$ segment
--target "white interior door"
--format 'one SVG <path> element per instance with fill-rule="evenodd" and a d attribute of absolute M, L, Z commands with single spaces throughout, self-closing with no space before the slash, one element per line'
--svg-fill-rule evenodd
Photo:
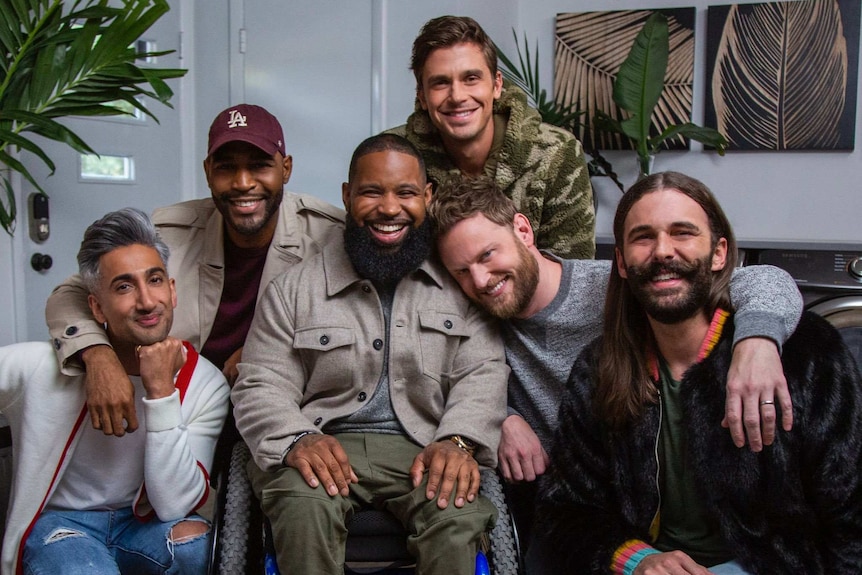
<path fill-rule="evenodd" d="M 372 0 L 339 1 L 327 0 L 247 0 L 233 1 L 232 19 L 242 18 L 243 22 L 232 22 L 232 30 L 242 29 L 242 56 L 233 55 L 232 68 L 236 68 L 236 57 L 245 61 L 241 76 L 243 86 L 232 87 L 232 99 L 265 106 L 281 121 L 284 130 L 287 153 L 293 156 L 293 173 L 287 189 L 314 195 L 341 207 L 341 183 L 346 180 L 350 156 L 358 143 L 371 134 L 372 30 Z"/>

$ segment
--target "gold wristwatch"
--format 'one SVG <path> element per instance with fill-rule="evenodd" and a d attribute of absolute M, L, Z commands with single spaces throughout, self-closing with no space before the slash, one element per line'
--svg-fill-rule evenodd
<path fill-rule="evenodd" d="M 471 440 L 470 440 L 459 435 L 452 435 L 447 438 L 461 449 L 467 452 L 471 456 L 473 456 L 477 448 L 477 444 Z"/>

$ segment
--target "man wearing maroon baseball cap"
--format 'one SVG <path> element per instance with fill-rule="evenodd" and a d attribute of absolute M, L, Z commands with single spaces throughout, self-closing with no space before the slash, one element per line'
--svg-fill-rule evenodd
<path fill-rule="evenodd" d="M 286 153 L 282 128 L 277 119 L 263 107 L 239 103 L 220 112 L 210 126 L 207 153 L 203 166 L 212 197 L 183 202 L 155 210 L 152 219 L 171 252 L 169 274 L 175 278 L 178 301 L 171 336 L 191 342 L 209 360 L 222 370 L 232 384 L 259 293 L 273 277 L 318 251 L 332 236 L 341 237 L 345 212 L 315 197 L 283 191 L 292 171 L 292 157 Z M 87 290 L 77 278 L 70 278 L 51 295 L 46 314 L 55 349 L 64 371 L 72 373 L 85 366 L 90 392 L 88 403 L 94 428 L 119 436 L 137 427 L 131 383 L 123 396 L 112 381 L 125 376 L 101 326 L 94 321 L 87 305 Z"/>
<path fill-rule="evenodd" d="M 215 205 L 225 220 L 225 231 L 231 242 L 241 248 L 264 248 L 271 242 L 277 221 L 274 217 L 283 199 L 283 188 L 289 179 L 292 169 L 292 159 L 285 151 L 282 127 L 275 117 L 263 108 L 255 105 L 241 104 L 227 109 L 218 114 L 210 127 L 207 157 L 204 162 L 204 169 Z"/>

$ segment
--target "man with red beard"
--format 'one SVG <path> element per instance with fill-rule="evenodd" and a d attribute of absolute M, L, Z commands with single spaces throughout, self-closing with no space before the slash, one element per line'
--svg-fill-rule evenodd
<path fill-rule="evenodd" d="M 253 486 L 272 525 L 278 563 L 282 573 L 343 574 L 346 518 L 359 507 L 373 505 L 394 513 L 409 533 L 407 544 L 421 574 L 473 574 L 480 535 L 494 523 L 495 506 L 479 495 L 479 465 L 495 467 L 499 431 L 505 412 L 506 368 L 502 344 L 493 323 L 463 295 L 454 281 L 431 255 L 431 232 L 425 209 L 432 196 L 421 156 L 405 138 L 384 134 L 367 139 L 355 150 L 342 192 L 348 219 L 342 242 L 331 242 L 323 251 L 275 279 L 267 288 L 257 308 L 232 394 L 237 424 L 257 463 L 248 467 Z"/>
<path fill-rule="evenodd" d="M 734 233 L 718 203 L 703 183 L 679 173 L 665 172 L 640 180 L 622 197 L 614 219 L 615 261 L 608 285 L 602 337 L 587 347 L 574 364 L 563 399 L 552 454 L 552 469 L 540 485 L 537 529 L 552 552 L 544 555 L 548 572 L 632 575 L 848 575 L 858 573 L 862 560 L 862 385 L 854 360 L 838 332 L 822 318 L 807 311 L 783 347 L 782 366 L 794 405 L 794 430 L 777 434 L 772 445 L 758 452 L 737 449 L 716 423 L 724 414 L 726 380 L 736 325 L 729 289 L 737 255 Z M 763 417 L 784 410 L 770 396 L 758 401 Z"/>
<path fill-rule="evenodd" d="M 571 367 L 580 350 L 600 334 L 602 307 L 611 263 L 603 261 L 561 259 L 536 247 L 531 222 L 487 179 L 453 181 L 438 190 L 429 209 L 437 230 L 437 244 L 442 262 L 470 298 L 500 320 L 511 374 L 508 392 L 508 416 L 504 422 L 498 456 L 501 473 L 510 484 L 508 502 L 516 520 L 530 570 L 532 558 L 529 543 L 535 505 L 536 479 L 547 472 L 553 434 L 557 427 L 557 412 Z M 755 266 L 737 269 L 730 290 L 738 311 L 734 363 L 729 372 L 726 421 L 737 446 L 743 446 L 747 434 L 749 447 L 755 452 L 774 440 L 776 412 L 759 413 L 759 400 L 774 399 L 781 403 L 785 430 L 792 424 L 791 406 L 776 348 L 794 329 L 803 305 L 793 280 L 781 269 L 765 266 Z"/>
<path fill-rule="evenodd" d="M 170 274 L 176 278 L 179 302 L 172 335 L 190 342 L 233 382 L 257 300 L 270 280 L 303 259 L 319 251 L 322 245 L 342 231 L 343 211 L 315 198 L 283 191 L 292 171 L 292 157 L 286 153 L 282 128 L 277 119 L 262 107 L 242 103 L 220 112 L 210 126 L 207 157 L 202 163 L 212 198 L 188 201 L 155 210 L 152 219 L 172 253 Z M 128 380 L 109 345 L 103 329 L 93 318 L 86 305 L 87 291 L 78 279 L 70 278 L 51 295 L 46 312 L 49 329 L 64 373 L 76 374 L 85 366 L 91 419 L 94 428 L 119 436 L 138 427 L 130 384 L 119 386 L 115 382 Z"/>

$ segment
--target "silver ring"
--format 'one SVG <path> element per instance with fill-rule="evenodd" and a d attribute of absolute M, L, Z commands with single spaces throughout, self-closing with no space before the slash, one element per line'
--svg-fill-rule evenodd
<path fill-rule="evenodd" d="M 764 400 L 760 402 L 761 407 L 762 406 L 767 405 L 774 405 L 774 401 L 772 400 Z"/>

